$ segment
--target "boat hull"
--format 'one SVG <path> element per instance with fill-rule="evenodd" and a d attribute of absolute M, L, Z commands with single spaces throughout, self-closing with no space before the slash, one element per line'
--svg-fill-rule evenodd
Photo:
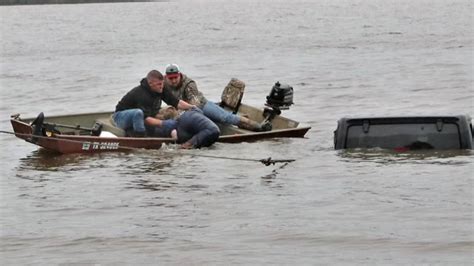
<path fill-rule="evenodd" d="M 117 151 L 128 151 L 138 149 L 157 149 L 161 148 L 163 143 L 171 143 L 174 141 L 169 138 L 143 138 L 121 137 L 109 137 L 87 136 L 62 135 L 42 136 L 36 136 L 32 135 L 32 128 L 30 125 L 23 122 L 11 119 L 11 122 L 16 136 L 26 141 L 51 151 L 65 154 L 74 153 L 91 153 Z"/>
<path fill-rule="evenodd" d="M 43 132 L 43 136 L 39 136 L 33 135 L 33 127 L 31 124 L 34 118 L 24 119 L 20 119 L 19 115 L 12 116 L 11 121 L 14 132 L 17 137 L 51 151 L 62 153 L 91 153 L 115 151 L 128 151 L 136 149 L 160 149 L 164 143 L 174 143 L 173 138 L 140 138 L 126 137 L 121 129 L 115 128 L 110 119 L 112 112 L 104 112 L 100 113 L 92 113 L 45 117 L 43 122 L 60 127 L 63 125 L 69 125 L 69 127 L 56 132 Z M 300 127 L 298 122 L 277 115 L 272 121 L 273 130 L 264 132 L 253 132 L 230 125 L 226 125 L 218 124 L 222 133 L 217 142 L 230 143 L 252 142 L 272 138 L 303 138 L 311 127 Z M 264 118 L 262 110 L 242 104 L 239 110 L 251 119 L 261 122 Z M 103 125 L 104 130 L 115 133 L 116 137 L 105 137 L 93 136 L 85 129 L 93 127 L 94 123 L 99 123 Z"/>
<path fill-rule="evenodd" d="M 302 127 L 300 128 L 284 129 L 268 131 L 266 132 L 261 132 L 249 133 L 238 135 L 223 135 L 219 137 L 218 142 L 227 143 L 253 142 L 272 138 L 303 138 L 310 128 L 311 127 Z"/>

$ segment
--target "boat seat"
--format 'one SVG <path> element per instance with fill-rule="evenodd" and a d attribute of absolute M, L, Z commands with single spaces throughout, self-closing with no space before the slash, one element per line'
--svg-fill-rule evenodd
<path fill-rule="evenodd" d="M 235 78 L 232 78 L 222 92 L 220 106 L 223 107 L 229 108 L 234 114 L 237 113 L 243 97 L 245 87 L 245 83 Z"/>
<path fill-rule="evenodd" d="M 102 128 L 103 131 L 108 131 L 119 137 L 124 137 L 126 136 L 126 132 L 122 129 L 115 126 L 115 122 L 113 120 L 112 116 L 108 116 L 110 117 L 96 119 L 96 122 L 102 124 L 103 127 Z"/>

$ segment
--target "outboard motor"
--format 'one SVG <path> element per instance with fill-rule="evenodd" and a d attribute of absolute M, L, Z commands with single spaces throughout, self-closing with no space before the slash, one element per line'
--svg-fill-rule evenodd
<path fill-rule="evenodd" d="M 288 110 L 293 103 L 293 87 L 287 84 L 276 82 L 272 88 L 268 96 L 266 97 L 267 101 L 265 105 L 267 106 L 264 111 L 265 121 L 271 121 L 276 115 L 280 115 L 282 110 Z"/>
<path fill-rule="evenodd" d="M 289 106 L 293 104 L 293 89 L 290 85 L 286 84 L 281 84 L 280 82 L 276 82 L 274 86 L 272 88 L 269 95 L 266 97 L 267 101 L 266 105 L 276 109 L 284 110 L 289 109 Z"/>

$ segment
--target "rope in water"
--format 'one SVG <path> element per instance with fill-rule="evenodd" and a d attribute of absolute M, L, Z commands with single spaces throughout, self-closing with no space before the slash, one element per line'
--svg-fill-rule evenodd
<path fill-rule="evenodd" d="M 200 154 L 186 153 L 182 151 L 178 153 L 185 155 L 192 156 L 209 158 L 222 159 L 226 159 L 239 161 L 260 162 L 267 166 L 277 163 L 288 163 L 293 162 L 296 160 L 294 159 L 273 159 L 269 157 L 265 159 L 259 159 L 241 158 L 231 157 L 221 156 L 217 156 Z"/>
<path fill-rule="evenodd" d="M 236 157 L 216 156 L 211 155 L 197 154 L 190 152 L 186 152 L 182 150 L 177 153 L 184 155 L 200 157 L 220 159 L 224 159 L 242 161 L 256 162 L 260 162 L 267 166 L 271 165 L 275 165 L 275 163 L 287 163 L 294 162 L 296 159 L 273 159 L 269 157 L 265 159 L 260 159 L 240 158 Z M 18 136 L 22 136 L 32 138 L 29 140 L 33 141 L 33 138 L 42 139 L 52 139 L 71 142 L 76 143 L 84 143 L 84 141 L 74 140 L 61 138 L 35 135 L 32 134 L 18 133 L 7 131 L 0 130 L 0 133 Z M 128 147 L 129 146 L 120 145 L 119 147 L 123 149 L 138 150 L 143 150 L 142 148 Z M 163 152 L 168 152 L 171 150 L 167 150 Z"/>

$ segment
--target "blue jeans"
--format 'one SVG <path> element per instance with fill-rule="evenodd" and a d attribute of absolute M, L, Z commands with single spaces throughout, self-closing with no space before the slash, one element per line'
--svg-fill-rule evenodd
<path fill-rule="evenodd" d="M 211 145 L 216 142 L 219 137 L 220 133 L 218 126 L 214 123 L 201 112 L 201 110 L 196 110 L 192 109 L 185 112 L 178 118 L 178 125 L 177 129 L 178 137 L 178 143 L 183 143 L 189 141 L 191 142 L 194 148 L 206 147 Z"/>
<path fill-rule="evenodd" d="M 240 121 L 240 116 L 236 115 L 231 112 L 225 110 L 221 107 L 213 102 L 207 101 L 207 103 L 203 106 L 202 110 L 205 116 L 211 119 L 212 121 L 220 123 L 227 124 L 238 125 Z"/>
<path fill-rule="evenodd" d="M 138 132 L 143 132 L 143 134 L 146 130 L 144 122 L 144 114 L 142 110 L 137 108 L 135 109 L 131 109 L 115 112 L 112 117 L 117 127 L 127 131 L 133 129 L 133 131 Z"/>

